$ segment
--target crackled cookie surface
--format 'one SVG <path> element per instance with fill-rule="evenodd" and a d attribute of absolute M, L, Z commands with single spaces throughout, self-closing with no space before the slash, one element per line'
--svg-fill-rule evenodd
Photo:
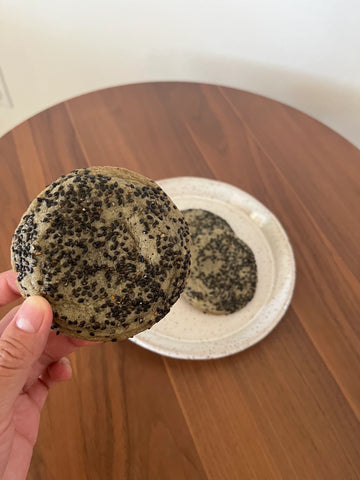
<path fill-rule="evenodd" d="M 13 269 L 18 273 L 18 284 L 23 296 L 41 295 L 49 301 L 54 313 L 54 328 L 61 333 L 90 340 L 117 340 L 130 337 L 150 327 L 164 317 L 183 291 L 190 264 L 189 231 L 183 216 L 167 195 L 155 182 L 134 172 L 114 167 L 92 167 L 74 171 L 57 179 L 35 198 L 23 216 L 14 235 L 11 249 Z"/>

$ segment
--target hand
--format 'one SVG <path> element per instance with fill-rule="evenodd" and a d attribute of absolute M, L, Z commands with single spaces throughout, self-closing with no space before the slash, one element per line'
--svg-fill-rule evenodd
<path fill-rule="evenodd" d="M 48 302 L 40 296 L 33 296 L 26 299 L 20 307 L 13 308 L 0 322 L 0 479 L 5 480 L 24 480 L 27 474 L 38 432 L 41 410 L 51 387 L 59 381 L 66 380 L 71 377 L 71 366 L 69 360 L 64 357 L 83 345 L 88 345 L 93 343 L 60 335 L 56 336 L 54 332 L 50 330 L 52 319 L 52 311 Z M 6 305 L 20 296 L 16 283 L 16 274 L 10 270 L 0 274 L 0 306 Z"/>

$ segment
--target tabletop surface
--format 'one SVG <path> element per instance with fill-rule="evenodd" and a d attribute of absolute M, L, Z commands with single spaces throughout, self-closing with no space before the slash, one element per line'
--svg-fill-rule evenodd
<path fill-rule="evenodd" d="M 30 201 L 51 181 L 74 168 L 92 165 L 114 165 L 128 168 L 155 179 L 186 175 L 213 178 L 230 183 L 252 194 L 277 215 L 289 235 L 297 263 L 297 281 L 291 306 L 277 328 L 259 344 L 237 355 L 214 361 L 184 361 L 166 358 L 143 349 L 128 341 L 86 347 L 71 355 L 73 379 L 58 385 L 51 391 L 42 415 L 39 435 L 28 478 L 32 480 L 90 480 L 106 479 L 143 480 L 212 480 L 255 479 L 344 480 L 360 478 L 360 417 L 359 228 L 357 221 L 360 152 L 343 138 L 307 115 L 269 99 L 242 91 L 208 85 L 181 83 L 158 83 L 117 87 L 81 96 L 48 109 L 15 128 L 0 140 L 2 226 L 0 246 L 1 270 L 10 268 L 9 247 L 14 229 Z"/>

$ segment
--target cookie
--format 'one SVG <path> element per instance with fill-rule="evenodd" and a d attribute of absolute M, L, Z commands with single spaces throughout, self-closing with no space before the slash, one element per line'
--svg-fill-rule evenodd
<path fill-rule="evenodd" d="M 199 242 L 204 237 L 209 235 L 209 231 L 213 235 L 220 233 L 225 233 L 234 234 L 233 230 L 230 226 L 224 219 L 217 215 L 209 211 L 204 210 L 200 209 L 188 209 L 183 212 L 185 218 L 186 216 L 186 221 L 190 229 L 190 233 L 194 239 L 195 242 Z"/>
<path fill-rule="evenodd" d="M 129 170 L 113 167 L 91 167 L 77 170 L 62 176 L 51 184 L 34 199 L 23 216 L 14 234 L 11 248 L 12 266 L 18 274 L 18 285 L 23 296 L 40 295 L 47 299 L 52 307 L 54 315 L 53 328 L 63 334 L 89 340 L 113 341 L 128 338 L 150 327 L 164 317 L 183 291 L 190 265 L 189 232 L 184 217 L 164 191 L 153 181 Z"/>
<path fill-rule="evenodd" d="M 230 314 L 244 307 L 254 297 L 257 281 L 257 268 L 254 254 L 248 245 L 236 236 L 229 224 L 219 216 L 207 211 L 199 209 L 192 209 L 183 211 L 184 216 L 189 226 L 192 241 L 191 252 L 191 271 L 182 297 L 196 308 L 206 313 L 217 315 Z"/>

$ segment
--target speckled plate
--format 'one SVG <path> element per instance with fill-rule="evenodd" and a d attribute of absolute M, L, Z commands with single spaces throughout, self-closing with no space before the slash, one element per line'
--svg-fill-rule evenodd
<path fill-rule="evenodd" d="M 268 209 L 252 196 L 233 186 L 222 182 L 196 177 L 180 177 L 157 181 L 181 210 L 192 208 L 206 209 L 224 218 L 230 225 L 236 234 L 250 246 L 255 254 L 258 270 L 258 282 L 254 298 L 242 309 L 232 314 L 220 316 L 205 314 L 194 308 L 182 298 L 173 306 L 169 314 L 151 329 L 141 333 L 131 339 L 135 343 L 150 350 L 170 357 L 188 359 L 207 359 L 224 357 L 241 351 L 255 344 L 269 334 L 283 316 L 291 300 L 295 282 L 295 263 L 292 249 L 287 236 L 279 221 Z"/>

